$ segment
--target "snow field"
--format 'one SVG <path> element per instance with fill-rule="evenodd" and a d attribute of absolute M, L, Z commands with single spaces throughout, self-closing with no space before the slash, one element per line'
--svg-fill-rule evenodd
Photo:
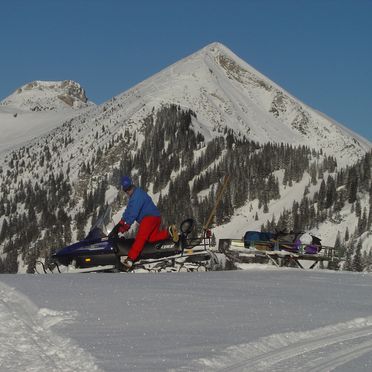
<path fill-rule="evenodd" d="M 252 265 L 243 271 L 193 273 L 133 274 L 1 275 L 1 316 L 0 331 L 3 349 L 14 356 L 6 358 L 0 370 L 11 371 L 31 363 L 35 370 L 76 370 L 101 369 L 105 371 L 286 371 L 341 371 L 370 372 L 372 368 L 372 275 L 354 273 L 271 268 L 267 266 Z M 32 299 L 33 305 L 23 294 Z M 12 336 L 17 331 L 19 336 Z"/>
<path fill-rule="evenodd" d="M 17 291 L 0 282 L 0 368 L 1 372 L 19 370 L 30 371 L 59 371 L 63 372 L 86 371 L 99 371 L 92 357 L 68 338 L 64 338 L 56 334 L 51 328 L 61 322 L 72 321 L 76 317 L 76 312 L 65 312 L 55 311 L 44 308 L 39 309 L 26 297 Z"/>

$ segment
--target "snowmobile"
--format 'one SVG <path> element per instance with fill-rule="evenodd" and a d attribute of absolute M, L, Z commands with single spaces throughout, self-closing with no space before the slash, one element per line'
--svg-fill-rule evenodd
<path fill-rule="evenodd" d="M 222 255 L 210 250 L 211 240 L 210 234 L 204 230 L 202 237 L 191 237 L 195 224 L 194 219 L 188 218 L 181 223 L 179 240 L 176 244 L 171 240 L 166 240 L 153 243 L 146 243 L 131 272 L 147 271 L 151 272 L 174 271 L 205 271 L 222 269 L 224 261 Z M 61 249 L 52 256 L 52 264 L 56 269 L 49 267 L 50 271 L 67 272 L 96 272 L 100 271 L 111 272 L 118 272 L 123 271 L 122 261 L 127 257 L 129 250 L 134 242 L 134 238 L 130 239 L 119 237 L 115 228 L 108 234 L 104 223 L 112 212 L 108 209 L 91 229 L 85 239 Z M 48 271 L 44 264 L 43 271 Z"/>

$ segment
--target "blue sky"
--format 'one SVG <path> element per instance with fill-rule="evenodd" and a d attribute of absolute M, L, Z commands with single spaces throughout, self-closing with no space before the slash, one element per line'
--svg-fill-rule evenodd
<path fill-rule="evenodd" d="M 21 85 L 34 80 L 75 80 L 85 88 L 88 96 L 93 102 L 100 103 L 124 91 L 169 65 L 214 41 L 223 43 L 244 60 L 307 104 L 319 110 L 372 141 L 372 0 L 129 0 L 2 0 L 0 10 L 0 99 L 4 98 Z"/>

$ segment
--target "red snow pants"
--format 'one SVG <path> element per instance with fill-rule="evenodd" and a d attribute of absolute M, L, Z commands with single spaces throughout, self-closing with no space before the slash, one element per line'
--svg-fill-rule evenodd
<path fill-rule="evenodd" d="M 137 259 L 141 252 L 144 246 L 147 241 L 151 243 L 157 242 L 157 241 L 169 239 L 170 236 L 168 230 L 159 230 L 161 222 L 161 217 L 153 216 L 145 216 L 140 223 L 138 231 L 134 242 L 128 253 L 128 258 L 133 261 Z"/>

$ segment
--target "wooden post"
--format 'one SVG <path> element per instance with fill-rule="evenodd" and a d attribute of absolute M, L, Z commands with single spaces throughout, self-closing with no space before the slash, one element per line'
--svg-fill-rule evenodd
<path fill-rule="evenodd" d="M 203 228 L 204 228 L 205 231 L 208 230 L 209 226 L 211 225 L 212 221 L 217 209 L 220 202 L 222 198 L 224 191 L 225 191 L 229 181 L 229 176 L 226 175 L 224 178 L 223 184 L 221 189 L 217 196 L 215 204 L 210 214 L 208 219 Z"/>

